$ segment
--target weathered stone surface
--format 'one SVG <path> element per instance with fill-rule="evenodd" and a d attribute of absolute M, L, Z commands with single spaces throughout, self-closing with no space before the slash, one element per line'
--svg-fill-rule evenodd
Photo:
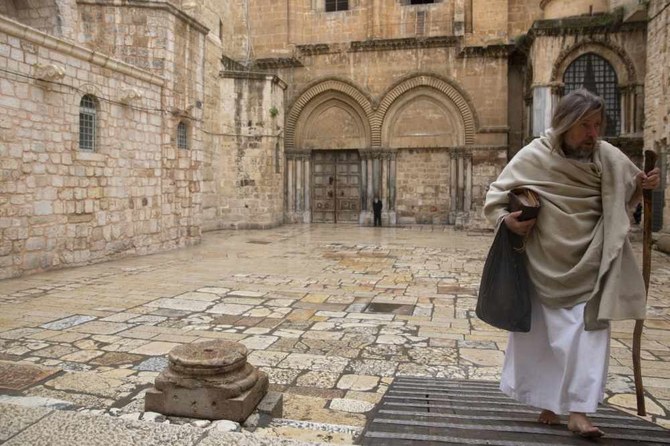
<path fill-rule="evenodd" d="M 266 374 L 257 370 L 247 362 L 247 350 L 244 345 L 226 340 L 214 340 L 182 345 L 172 349 L 168 355 L 169 365 L 156 379 L 155 388 L 148 390 L 145 396 L 145 410 L 179 416 L 212 419 L 224 419 L 241 422 L 246 419 L 266 393 L 269 382 Z"/>
<path fill-rule="evenodd" d="M 26 364 L 15 364 L 10 362 L 0 361 L 0 390 L 18 391 L 22 390 L 39 382 L 58 372 L 60 369 L 42 367 Z"/>

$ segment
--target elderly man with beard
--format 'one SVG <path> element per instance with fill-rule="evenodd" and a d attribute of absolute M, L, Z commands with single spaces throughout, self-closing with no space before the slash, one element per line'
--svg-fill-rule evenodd
<path fill-rule="evenodd" d="M 526 263 L 535 291 L 532 301 L 531 332 L 510 334 L 501 380 L 501 390 L 512 398 L 541 410 L 539 422 L 557 425 L 561 415 L 568 415 L 568 429 L 583 437 L 601 437 L 604 433 L 593 424 L 586 414 L 595 412 L 603 398 L 607 375 L 610 337 L 609 320 L 644 319 L 646 298 L 642 274 L 635 260 L 628 236 L 630 213 L 641 199 L 643 189 L 653 189 L 659 185 L 660 172 L 657 167 L 646 176 L 617 148 L 599 139 L 606 119 L 604 100 L 581 88 L 563 97 L 552 116 L 552 128 L 518 152 L 490 187 L 483 211 L 492 223 L 505 225 L 513 232 L 526 238 Z M 518 221 L 519 212 L 506 211 L 508 191 L 521 187 L 531 189 L 540 195 L 542 208 L 536 220 Z"/>

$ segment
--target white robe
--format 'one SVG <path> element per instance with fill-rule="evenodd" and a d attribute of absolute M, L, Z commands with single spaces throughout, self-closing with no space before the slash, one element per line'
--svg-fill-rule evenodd
<path fill-rule="evenodd" d="M 549 308 L 534 299 L 532 307 L 531 331 L 527 333 L 510 333 L 502 374 L 500 388 L 505 394 L 518 401 L 530 406 L 553 411 L 557 414 L 567 414 L 571 412 L 595 413 L 598 405 L 602 402 L 606 383 L 609 357 L 610 329 L 588 331 L 584 330 L 584 302 L 571 308 Z"/>

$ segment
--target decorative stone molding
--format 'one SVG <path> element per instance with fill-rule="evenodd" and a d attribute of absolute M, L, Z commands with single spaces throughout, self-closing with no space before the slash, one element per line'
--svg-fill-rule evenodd
<path fill-rule="evenodd" d="M 622 32 L 646 29 L 646 21 L 630 22 L 623 22 L 623 11 L 612 14 L 601 14 L 590 16 L 580 16 L 557 19 L 538 20 L 534 22 L 532 27 L 529 31 L 529 36 L 533 38 L 540 36 L 584 35 L 586 33 L 602 32 L 603 33 Z"/>
<path fill-rule="evenodd" d="M 319 82 L 318 84 L 314 85 L 301 94 L 291 107 L 286 119 L 285 138 L 285 149 L 291 149 L 295 147 L 295 132 L 297 123 L 302 111 L 310 101 L 319 95 L 329 91 L 339 92 L 352 99 L 363 110 L 369 121 L 371 121 L 373 110 L 371 100 L 355 87 L 348 83 L 341 80 L 332 79 Z"/>
<path fill-rule="evenodd" d="M 449 47 L 457 45 L 461 38 L 456 36 L 436 36 L 434 37 L 417 37 L 390 39 L 380 39 L 360 41 L 353 41 L 350 45 L 350 51 L 354 52 L 367 51 L 401 50 L 419 48 L 432 48 Z"/>
<path fill-rule="evenodd" d="M 117 60 L 110 56 L 100 54 L 77 44 L 52 36 L 19 23 L 0 15 L 0 31 L 32 43 L 44 48 L 57 51 L 61 54 L 74 57 L 80 60 L 112 70 L 152 84 L 161 86 L 165 84 L 165 80 L 161 77 L 148 72 L 126 63 Z"/>
<path fill-rule="evenodd" d="M 471 57 L 494 58 L 508 58 L 515 48 L 515 44 L 494 44 L 496 45 L 480 46 L 470 46 L 462 48 L 457 57 L 466 57 L 471 58 Z"/>
<path fill-rule="evenodd" d="M 127 105 L 136 100 L 139 100 L 143 98 L 142 92 L 135 88 L 129 88 L 121 90 L 120 98 L 120 102 Z"/>
<path fill-rule="evenodd" d="M 65 77 L 65 70 L 61 67 L 54 64 L 48 64 L 34 63 L 33 66 L 33 73 L 34 77 L 40 80 L 47 81 L 58 81 Z"/>
<path fill-rule="evenodd" d="M 204 35 L 208 35 L 209 28 L 192 16 L 173 4 L 172 0 L 125 0 L 121 3 L 116 0 L 76 0 L 77 5 L 91 5 L 104 6 L 125 7 L 145 8 L 152 9 L 163 10 L 168 12 L 172 15 L 186 23 L 191 27 Z M 182 9 L 189 9 L 189 4 L 184 4 Z"/>
<path fill-rule="evenodd" d="M 382 139 L 381 131 L 383 122 L 387 112 L 395 100 L 403 94 L 410 90 L 425 86 L 436 89 L 445 95 L 455 104 L 461 115 L 463 122 L 465 133 L 465 141 L 466 145 L 473 144 L 477 125 L 477 118 L 474 112 L 474 108 L 465 94 L 450 83 L 442 79 L 432 75 L 420 75 L 402 81 L 394 87 L 392 87 L 384 97 L 380 104 L 372 122 L 372 127 L 373 131 L 372 140 L 373 145 L 381 145 Z"/>
<path fill-rule="evenodd" d="M 308 44 L 306 45 L 297 45 L 296 49 L 299 55 L 310 56 L 316 55 L 327 54 L 330 52 L 330 46 L 327 44 Z"/>
<path fill-rule="evenodd" d="M 264 70 L 272 69 L 291 68 L 304 67 L 303 63 L 299 60 L 293 57 L 275 57 L 273 58 L 267 58 L 257 59 L 253 61 L 252 67 L 257 69 Z"/>

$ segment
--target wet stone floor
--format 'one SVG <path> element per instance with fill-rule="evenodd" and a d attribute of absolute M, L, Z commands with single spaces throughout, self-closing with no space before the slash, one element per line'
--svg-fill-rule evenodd
<path fill-rule="evenodd" d="M 263 421 L 257 417 L 236 428 L 262 436 L 350 444 L 360 434 L 372 410 L 397 375 L 498 381 L 508 336 L 486 325 L 473 316 L 480 274 L 492 235 L 488 233 L 470 233 L 443 227 L 371 228 L 346 225 L 299 225 L 260 231 L 219 231 L 204 234 L 201 245 L 160 254 L 116 260 L 95 265 L 38 274 L 0 282 L 0 403 L 14 403 L 136 420 L 212 427 L 215 423 L 143 413 L 144 393 L 167 363 L 166 353 L 180 344 L 220 338 L 241 342 L 249 349 L 249 362 L 269 374 L 270 390 L 283 393 L 283 417 Z M 670 428 L 670 257 L 654 250 L 648 315 L 643 338 L 642 365 L 647 401 L 648 420 Z M 635 400 L 631 354 L 633 322 L 613 323 L 610 369 L 605 402 L 634 414 Z M 634 244 L 639 258 L 640 242 Z"/>

